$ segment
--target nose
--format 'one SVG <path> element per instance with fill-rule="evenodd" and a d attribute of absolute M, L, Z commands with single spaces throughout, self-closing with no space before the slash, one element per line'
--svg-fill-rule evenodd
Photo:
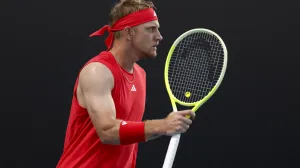
<path fill-rule="evenodd" d="M 160 32 L 158 30 L 157 40 L 161 41 L 162 39 L 163 41 L 163 38 Z"/>

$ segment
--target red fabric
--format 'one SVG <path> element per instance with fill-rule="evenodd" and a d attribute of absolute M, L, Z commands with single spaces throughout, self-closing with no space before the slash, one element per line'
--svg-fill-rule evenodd
<path fill-rule="evenodd" d="M 158 19 L 156 14 L 154 10 L 152 8 L 148 8 L 146 9 L 140 10 L 136 12 L 130 14 L 120 19 L 111 27 L 108 25 L 106 25 L 99 30 L 91 34 L 90 37 L 99 35 L 101 36 L 102 35 L 107 31 L 109 32 L 109 36 L 106 38 L 105 42 L 108 48 L 109 49 L 110 49 L 113 41 L 113 33 L 111 32 L 122 30 L 127 27 L 132 27 L 151 21 L 156 20 Z"/>
<path fill-rule="evenodd" d="M 138 122 L 122 121 L 120 124 L 119 134 L 120 138 L 120 142 L 122 145 L 133 144 L 131 143 L 141 142 L 145 142 L 145 134 L 144 130 L 145 124 L 144 122 Z"/>
<path fill-rule="evenodd" d="M 72 103 L 65 139 L 64 147 L 62 155 L 57 165 L 57 168 L 126 168 L 135 168 L 138 148 L 138 143 L 126 145 L 114 145 L 102 144 L 91 121 L 86 109 L 81 107 L 78 103 L 76 95 L 76 91 L 78 83 L 78 77 L 77 79 L 74 88 Z M 114 101 L 116 110 L 116 117 L 121 120 L 136 122 L 141 122 L 144 112 L 145 106 L 146 84 L 146 75 L 144 70 L 136 64 L 134 65 L 135 77 L 134 82 L 131 84 L 127 82 L 123 75 L 126 75 L 129 80 L 132 81 L 134 75 L 119 67 L 113 55 L 109 52 L 105 51 L 88 61 L 86 65 L 92 62 L 100 62 L 110 69 L 114 77 L 114 87 L 112 91 L 112 97 Z"/>

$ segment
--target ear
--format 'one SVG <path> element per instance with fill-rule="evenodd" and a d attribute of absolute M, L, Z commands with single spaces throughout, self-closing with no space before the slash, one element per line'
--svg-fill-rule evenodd
<path fill-rule="evenodd" d="M 126 39 L 128 40 L 132 40 L 133 33 L 134 33 L 132 29 L 131 28 L 127 26 L 127 27 L 124 28 L 124 34 Z"/>

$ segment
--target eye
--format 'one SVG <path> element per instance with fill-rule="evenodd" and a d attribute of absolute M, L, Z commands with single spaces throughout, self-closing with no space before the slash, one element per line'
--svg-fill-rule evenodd
<path fill-rule="evenodd" d="M 154 27 L 149 27 L 148 30 L 150 32 L 154 32 L 156 28 Z"/>

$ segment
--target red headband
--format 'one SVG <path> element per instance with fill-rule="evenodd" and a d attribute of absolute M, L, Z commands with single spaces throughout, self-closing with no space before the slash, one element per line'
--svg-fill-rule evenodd
<path fill-rule="evenodd" d="M 157 16 L 155 12 L 152 8 L 148 8 L 146 9 L 140 10 L 136 12 L 130 14 L 120 19 L 116 22 L 114 24 L 112 27 L 109 27 L 109 25 L 106 25 L 99 30 L 91 34 L 90 37 L 95 36 L 99 36 L 103 35 L 105 31 L 108 31 L 109 32 L 109 36 L 106 38 L 105 43 L 108 48 L 109 49 L 110 49 L 113 41 L 113 33 L 111 32 L 122 30 L 126 27 L 133 27 L 143 23 L 155 20 L 158 20 Z"/>

